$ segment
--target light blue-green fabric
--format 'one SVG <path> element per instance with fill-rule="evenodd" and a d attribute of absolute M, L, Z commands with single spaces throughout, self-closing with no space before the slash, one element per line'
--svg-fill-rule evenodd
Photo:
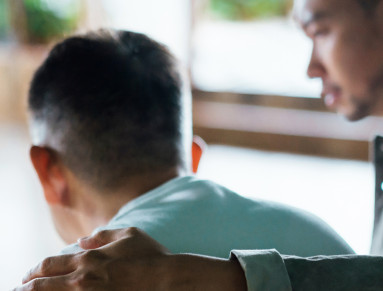
<path fill-rule="evenodd" d="M 268 249 L 275 248 L 281 253 L 302 256 L 345 254 L 354 252 L 339 235 L 320 219 L 306 212 L 277 203 L 244 198 L 226 188 L 209 181 L 201 180 L 192 176 L 176 178 L 133 200 L 121 208 L 117 214 L 108 225 L 95 230 L 124 228 L 134 226 L 143 230 L 174 253 L 193 253 L 226 258 L 232 249 Z M 63 253 L 72 253 L 81 250 L 75 245 L 65 249 Z"/>
<path fill-rule="evenodd" d="M 290 280 L 283 260 L 279 253 L 274 249 L 269 250 L 233 250 L 231 253 L 231 259 L 236 258 L 239 262 L 244 271 L 246 278 L 248 291 L 260 291 L 258 290 L 266 291 L 292 291 Z"/>

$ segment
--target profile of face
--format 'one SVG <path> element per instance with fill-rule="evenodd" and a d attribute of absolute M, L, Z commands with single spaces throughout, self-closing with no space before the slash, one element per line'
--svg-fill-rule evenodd
<path fill-rule="evenodd" d="M 294 17 L 307 35 L 313 42 L 312 54 L 307 71 L 308 76 L 312 78 L 321 78 L 323 85 L 321 96 L 329 109 L 334 110 L 343 115 L 350 120 L 358 120 L 371 114 L 383 114 L 383 23 L 382 19 L 383 11 L 383 1 L 379 2 L 374 10 L 366 11 L 357 0 L 295 0 L 294 11 Z"/>

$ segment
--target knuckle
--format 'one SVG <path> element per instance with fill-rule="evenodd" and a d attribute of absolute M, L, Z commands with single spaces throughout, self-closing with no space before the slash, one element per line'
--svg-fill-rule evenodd
<path fill-rule="evenodd" d="M 98 232 L 97 233 L 95 237 L 101 239 L 107 238 L 109 236 L 109 232 L 111 231 L 106 230 L 102 230 Z"/>
<path fill-rule="evenodd" d="M 41 262 L 40 267 L 40 272 L 43 274 L 47 273 L 49 270 L 52 264 L 52 257 L 48 257 L 46 258 Z"/>
<path fill-rule="evenodd" d="M 40 286 L 41 288 L 41 280 L 39 279 L 35 279 L 31 281 L 29 285 L 30 286 L 29 290 L 32 291 L 39 291 L 41 290 Z"/>
<path fill-rule="evenodd" d="M 82 256 L 81 257 L 81 261 L 85 262 L 85 263 L 94 261 L 97 257 L 97 251 L 93 250 L 89 250 L 89 251 L 84 252 Z"/>
<path fill-rule="evenodd" d="M 141 232 L 141 230 L 139 228 L 135 227 L 130 227 L 125 230 L 125 231 L 128 236 L 136 236 L 140 234 Z"/>
<path fill-rule="evenodd" d="M 87 250 L 89 251 L 85 251 L 81 256 L 81 257 L 80 261 L 84 264 L 86 265 L 93 264 L 97 264 L 97 263 L 105 258 L 105 256 L 101 251 L 97 250 Z"/>
<path fill-rule="evenodd" d="M 97 285 L 98 280 L 98 276 L 94 273 L 89 271 L 85 272 L 83 272 L 78 274 L 73 280 L 72 285 L 73 283 L 73 286 L 79 287 L 82 289 L 80 290 L 91 287 L 93 285 Z"/>

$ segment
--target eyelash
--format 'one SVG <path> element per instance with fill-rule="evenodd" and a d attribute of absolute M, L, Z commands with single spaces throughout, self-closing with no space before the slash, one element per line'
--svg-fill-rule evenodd
<path fill-rule="evenodd" d="M 316 37 L 317 37 L 323 34 L 323 31 L 318 31 L 314 33 L 313 36 Z"/>
<path fill-rule="evenodd" d="M 313 37 L 317 37 L 325 34 L 325 32 L 326 34 L 328 30 L 326 29 L 320 29 L 316 30 L 313 34 L 312 33 Z"/>

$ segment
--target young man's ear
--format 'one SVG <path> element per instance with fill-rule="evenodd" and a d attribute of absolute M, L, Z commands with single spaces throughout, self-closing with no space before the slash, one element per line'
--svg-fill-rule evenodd
<path fill-rule="evenodd" d="M 68 185 L 63 172 L 53 152 L 49 149 L 44 147 L 36 146 L 32 146 L 30 149 L 30 157 L 33 165 L 35 169 L 40 181 L 43 188 L 45 198 L 48 204 L 60 204 L 64 205 L 66 200 L 67 196 Z"/>
<path fill-rule="evenodd" d="M 201 160 L 202 155 L 205 150 L 207 146 L 205 142 L 201 137 L 197 136 L 193 136 L 192 151 L 192 167 L 193 173 L 197 173 L 200 160 Z"/>

